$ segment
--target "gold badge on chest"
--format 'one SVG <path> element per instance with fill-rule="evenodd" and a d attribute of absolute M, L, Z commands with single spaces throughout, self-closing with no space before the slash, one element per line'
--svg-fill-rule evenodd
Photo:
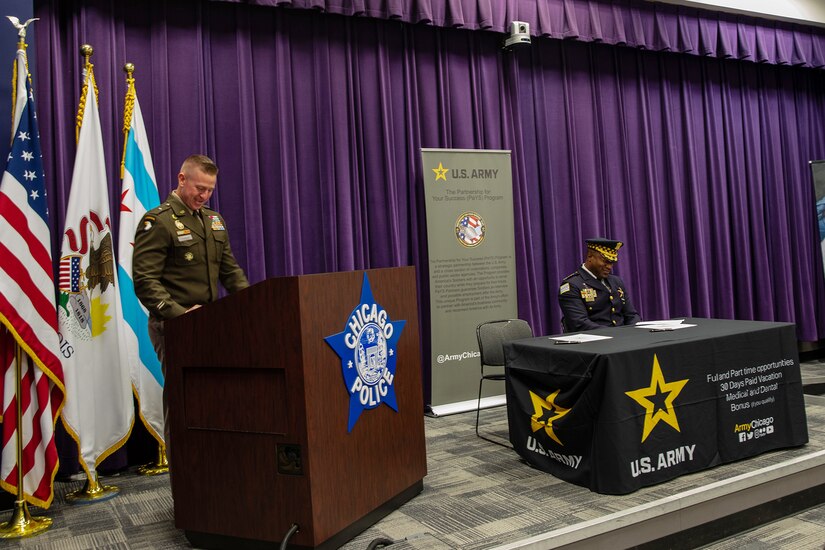
<path fill-rule="evenodd" d="M 180 220 L 176 219 L 174 223 L 175 223 L 175 227 L 180 230 L 184 229 L 184 225 L 183 224 Z"/>
<path fill-rule="evenodd" d="M 596 300 L 597 295 L 596 290 L 592 288 L 587 287 L 581 290 L 581 295 L 582 299 L 586 302 L 592 302 Z"/>

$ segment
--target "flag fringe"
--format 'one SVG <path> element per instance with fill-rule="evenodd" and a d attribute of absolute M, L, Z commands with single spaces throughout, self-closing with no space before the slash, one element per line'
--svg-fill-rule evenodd
<path fill-rule="evenodd" d="M 155 429 L 151 426 L 150 422 L 146 419 L 143 413 L 143 408 L 141 404 L 140 397 L 137 389 L 133 383 L 132 385 L 132 390 L 135 398 L 138 404 L 138 415 L 142 423 L 149 434 L 157 441 L 159 445 L 165 445 L 162 435 L 158 434 Z"/>

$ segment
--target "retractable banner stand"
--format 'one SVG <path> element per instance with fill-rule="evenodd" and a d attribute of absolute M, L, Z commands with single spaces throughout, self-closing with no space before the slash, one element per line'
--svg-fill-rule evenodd
<path fill-rule="evenodd" d="M 825 265 L 825 160 L 810 161 L 815 193 L 818 225 L 823 259 Z"/>
<path fill-rule="evenodd" d="M 480 367 L 476 328 L 479 323 L 490 320 L 514 318 L 518 315 L 515 270 L 514 221 L 511 161 L 510 151 L 438 149 L 422 149 L 428 240 L 431 319 L 432 379 L 429 407 L 435 415 L 471 410 L 476 407 Z M 483 407 L 504 403 L 504 382 L 485 382 Z"/>

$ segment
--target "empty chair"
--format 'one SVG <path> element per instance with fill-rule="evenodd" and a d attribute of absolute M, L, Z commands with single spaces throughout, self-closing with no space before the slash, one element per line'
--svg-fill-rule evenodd
<path fill-rule="evenodd" d="M 481 372 L 478 397 L 476 424 L 476 434 L 481 438 L 498 445 L 507 446 L 502 443 L 481 435 L 479 431 L 480 404 L 484 380 L 496 380 L 503 381 L 505 377 L 503 368 L 505 363 L 503 344 L 508 341 L 532 337 L 532 329 L 526 321 L 519 319 L 507 319 L 505 320 L 490 321 L 479 324 L 477 328 L 477 337 L 480 354 Z M 496 367 L 495 372 L 490 372 L 490 367 Z"/>

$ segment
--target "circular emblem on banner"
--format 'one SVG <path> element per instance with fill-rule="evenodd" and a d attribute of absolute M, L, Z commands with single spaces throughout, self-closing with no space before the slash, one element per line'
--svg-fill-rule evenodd
<path fill-rule="evenodd" d="M 486 228 L 483 218 L 477 212 L 468 211 L 460 215 L 457 220 L 455 226 L 455 233 L 458 240 L 464 247 L 474 247 L 479 245 L 484 239 Z"/>
<path fill-rule="evenodd" d="M 366 324 L 360 333 L 357 338 L 358 344 L 355 356 L 356 366 L 360 377 L 366 385 L 373 386 L 381 379 L 386 368 L 387 358 L 387 349 L 386 340 L 383 335 L 382 330 L 376 323 L 371 322 Z"/>

